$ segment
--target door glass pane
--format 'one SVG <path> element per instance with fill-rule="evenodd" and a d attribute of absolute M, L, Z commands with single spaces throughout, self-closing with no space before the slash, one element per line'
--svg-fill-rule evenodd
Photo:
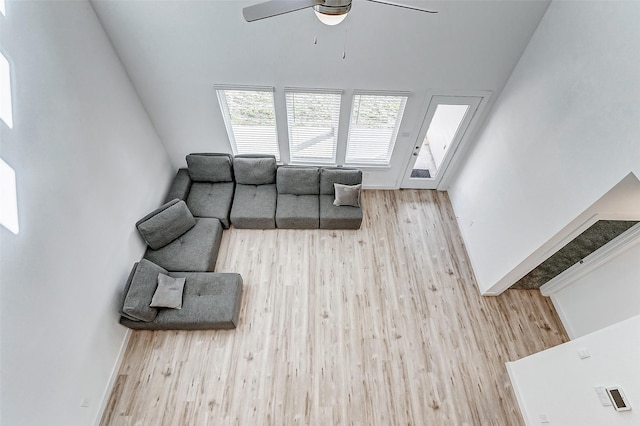
<path fill-rule="evenodd" d="M 424 139 L 417 159 L 414 165 L 411 175 L 412 178 L 434 178 L 437 174 L 447 151 L 452 144 L 469 109 L 469 105 L 458 105 L 438 104 Z"/>

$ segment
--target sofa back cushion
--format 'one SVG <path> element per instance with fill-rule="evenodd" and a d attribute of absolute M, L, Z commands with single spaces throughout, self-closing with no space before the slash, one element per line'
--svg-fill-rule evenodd
<path fill-rule="evenodd" d="M 142 259 L 140 262 L 135 264 L 130 274 L 124 290 L 121 313 L 125 317 L 135 321 L 151 322 L 157 317 L 157 309 L 149 306 L 157 287 L 159 273 L 165 274 L 169 273 L 165 269 L 146 259 Z"/>
<path fill-rule="evenodd" d="M 344 185 L 356 185 L 362 183 L 362 172 L 357 169 L 333 168 L 322 168 L 320 176 L 320 194 L 325 195 L 334 195 L 334 184 L 336 183 Z"/>
<path fill-rule="evenodd" d="M 276 170 L 277 168 L 275 156 L 263 155 L 239 155 L 234 157 L 233 164 L 235 179 L 238 184 L 253 185 L 274 184 L 276 181 Z"/>
<path fill-rule="evenodd" d="M 166 198 L 165 199 L 165 203 L 170 201 L 176 198 L 184 200 L 187 200 L 192 184 L 192 181 L 186 168 L 182 168 L 178 170 L 178 171 L 172 183 Z"/>
<path fill-rule="evenodd" d="M 228 154 L 219 154 L 197 153 L 187 155 L 186 160 L 190 177 L 192 181 L 201 182 L 233 182 L 232 165 L 232 157 Z"/>
<path fill-rule="evenodd" d="M 308 195 L 319 195 L 319 186 L 320 172 L 318 167 L 296 167 L 282 166 L 277 169 L 277 190 L 279 194 Z"/>
<path fill-rule="evenodd" d="M 174 199 L 144 217 L 136 223 L 137 229 L 147 244 L 154 250 L 160 249 L 173 241 L 185 233 L 195 225 L 196 221 L 183 200 Z"/>

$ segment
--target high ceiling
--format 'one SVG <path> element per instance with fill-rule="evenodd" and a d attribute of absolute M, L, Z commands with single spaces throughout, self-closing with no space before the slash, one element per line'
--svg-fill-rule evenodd
<path fill-rule="evenodd" d="M 470 1 L 427 1 L 405 0 L 405 3 L 437 9 L 440 13 L 432 15 L 359 0 L 354 0 L 352 10 L 343 24 L 329 28 L 318 21 L 311 10 L 303 10 L 251 23 L 243 21 L 242 8 L 256 1 L 120 1 L 92 0 L 95 10 L 131 78 L 132 82 L 176 165 L 181 165 L 185 154 L 198 151 L 229 151 L 228 141 L 213 88 L 215 84 L 273 86 L 277 90 L 286 87 L 300 87 L 407 91 L 412 93 L 401 131 L 406 134 L 422 124 L 420 114 L 429 91 L 453 92 L 469 90 L 488 90 L 496 93 L 502 89 L 548 6 L 548 0 Z"/>

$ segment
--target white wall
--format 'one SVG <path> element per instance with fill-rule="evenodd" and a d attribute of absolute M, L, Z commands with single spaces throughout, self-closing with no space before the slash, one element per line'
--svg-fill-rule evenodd
<path fill-rule="evenodd" d="M 572 341 L 507 364 L 507 368 L 524 418 L 527 425 L 541 425 L 539 414 L 546 414 L 550 425 L 575 426 L 628 425 L 640 425 L 640 374 L 638 374 L 638 360 L 640 356 L 640 315 L 633 318 Z M 617 412 L 611 407 L 602 406 L 594 389 L 595 386 L 620 386 L 633 410 L 625 412 Z M 585 348 L 591 355 L 588 359 L 579 359 L 577 351 Z"/>
<path fill-rule="evenodd" d="M 260 0 L 230 1 L 91 1 L 113 42 L 169 152 L 174 166 L 184 166 L 185 155 L 191 152 L 232 152 L 213 86 L 217 84 L 267 86 L 275 87 L 276 102 L 284 109 L 284 87 L 341 89 L 345 91 L 345 98 L 351 100 L 354 89 L 410 92 L 390 168 L 365 171 L 364 184 L 369 187 L 398 187 L 412 152 L 422 123 L 424 103 L 431 94 L 459 94 L 480 90 L 500 92 L 548 5 L 548 1 L 437 1 L 429 4 L 441 12 L 434 15 L 358 0 L 343 24 L 331 28 L 320 23 L 310 9 L 249 23 L 242 19 L 242 8 Z M 279 138 L 286 140 L 286 126 L 280 126 Z M 340 141 L 347 139 L 345 134 L 339 136 Z"/>
<path fill-rule="evenodd" d="M 17 236 L 0 226 L 1 250 L 1 424 L 9 426 L 30 425 L 86 426 L 95 421 L 127 331 L 118 324 L 117 301 L 131 266 L 142 255 L 144 247 L 134 228 L 136 220 L 160 204 L 174 172 L 164 149 L 106 36 L 90 4 L 84 1 L 66 2 L 7 2 L 5 18 L 0 15 L 0 48 L 11 64 L 14 126 L 10 129 L 0 122 L 2 141 L 0 156 L 16 173 L 19 227 Z M 79 407 L 85 396 L 89 401 L 89 408 Z"/>
<path fill-rule="evenodd" d="M 552 245 L 559 232 L 567 232 L 567 226 L 632 171 L 640 177 L 640 80 L 640 25 L 640 2 L 570 2 L 554 1 L 550 6 L 496 103 L 483 131 L 449 192 L 482 294 L 497 294 L 528 272 L 533 266 L 524 261 L 545 244 Z"/>
<path fill-rule="evenodd" d="M 640 236 L 639 232 L 634 232 L 635 238 L 594 268 L 584 275 L 581 274 L 564 286 L 551 294 L 552 301 L 563 322 L 565 328 L 572 339 L 592 332 L 640 314 Z M 589 267 L 587 260 L 581 267 Z"/>

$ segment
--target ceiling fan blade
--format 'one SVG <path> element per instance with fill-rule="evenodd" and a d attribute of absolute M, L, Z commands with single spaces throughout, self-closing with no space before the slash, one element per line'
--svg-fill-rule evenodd
<path fill-rule="evenodd" d="M 398 3 L 393 1 L 381 0 L 367 0 L 367 1 L 393 6 L 409 9 L 428 13 L 438 13 L 438 11 L 430 10 L 418 7 L 411 6 L 404 4 Z"/>
<path fill-rule="evenodd" d="M 243 15 L 246 21 L 250 22 L 286 13 L 319 5 L 324 4 L 325 0 L 272 0 L 243 8 Z"/>

